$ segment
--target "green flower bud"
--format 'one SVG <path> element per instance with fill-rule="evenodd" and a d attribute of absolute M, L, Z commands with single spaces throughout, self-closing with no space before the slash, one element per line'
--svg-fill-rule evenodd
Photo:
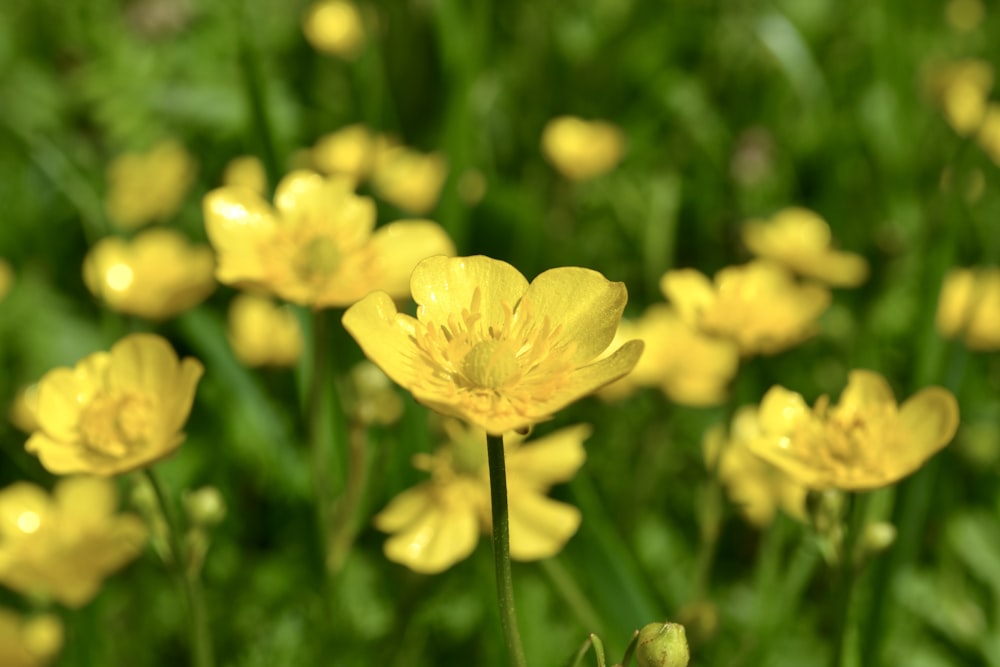
<path fill-rule="evenodd" d="M 642 628 L 639 633 L 635 657 L 640 667 L 687 667 L 690 658 L 688 645 L 684 626 L 676 623 L 664 622 L 666 623 L 651 623 Z"/>
<path fill-rule="evenodd" d="M 184 503 L 191 523 L 198 526 L 213 526 L 222 522 L 226 514 L 226 506 L 224 498 L 218 489 L 212 486 L 206 486 L 197 490 L 185 492 Z"/>

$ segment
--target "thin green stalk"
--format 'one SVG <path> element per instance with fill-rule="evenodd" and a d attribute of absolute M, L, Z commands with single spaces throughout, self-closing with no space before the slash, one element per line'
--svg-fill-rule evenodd
<path fill-rule="evenodd" d="M 167 525 L 169 546 L 172 559 L 171 566 L 180 583 L 188 608 L 188 619 L 193 667 L 211 667 L 215 664 L 211 636 L 201 587 L 197 575 L 188 571 L 181 535 L 179 520 L 164 485 L 153 469 L 147 468 L 144 472 L 154 491 Z"/>
<path fill-rule="evenodd" d="M 326 564 L 329 571 L 334 574 L 341 570 L 353 545 L 361 519 L 360 515 L 363 507 L 362 501 L 370 478 L 370 461 L 368 455 L 368 445 L 366 427 L 362 424 L 356 424 L 351 433 L 349 456 L 349 466 L 345 490 L 334 509 Z"/>
<path fill-rule="evenodd" d="M 852 508 L 848 528 L 844 536 L 840 557 L 838 580 L 835 595 L 836 627 L 834 637 L 834 650 L 830 663 L 831 667 L 841 667 L 844 660 L 850 629 L 850 617 L 852 594 L 858 572 L 858 568 L 854 558 L 856 547 L 864 529 L 868 503 L 870 494 L 855 494 L 851 496 Z"/>
<path fill-rule="evenodd" d="M 598 614 L 572 575 L 559 558 L 555 556 L 541 561 L 540 564 L 543 571 L 548 577 L 556 590 L 563 598 L 567 606 L 576 616 L 583 627 L 593 633 L 601 634 L 605 633 L 606 629 Z"/>
<path fill-rule="evenodd" d="M 593 647 L 598 667 L 606 667 L 604 651 L 602 642 L 597 635 L 592 633 L 585 641 L 569 663 L 568 667 L 580 667 L 584 658 L 591 647 Z"/>
<path fill-rule="evenodd" d="M 487 434 L 487 447 L 491 497 L 492 521 L 492 541 L 501 624 L 508 654 L 509 664 L 513 667 L 527 667 L 517 624 L 512 581 L 509 536 L 509 522 L 504 448 L 502 435 Z"/>

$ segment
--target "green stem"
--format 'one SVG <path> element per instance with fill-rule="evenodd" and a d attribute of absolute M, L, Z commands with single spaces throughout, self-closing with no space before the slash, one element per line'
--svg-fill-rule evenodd
<path fill-rule="evenodd" d="M 368 444 L 366 430 L 364 424 L 356 424 L 351 433 L 349 454 L 350 458 L 345 490 L 334 509 L 327 561 L 328 570 L 334 574 L 340 571 L 344 564 L 356 537 L 361 518 L 362 503 L 370 476 L 370 463 L 368 455 Z"/>
<path fill-rule="evenodd" d="M 202 591 L 197 575 L 190 573 L 186 565 L 185 550 L 182 544 L 179 520 L 164 485 L 153 469 L 147 468 L 144 472 L 154 491 L 167 525 L 168 539 L 172 561 L 169 565 L 173 568 L 182 588 L 188 609 L 188 617 L 192 657 L 194 667 L 212 667 L 214 663 L 212 643 Z"/>
<path fill-rule="evenodd" d="M 604 634 L 605 628 L 598 614 L 572 575 L 557 556 L 540 561 L 541 569 L 548 577 L 557 591 L 563 598 L 569 608 L 577 617 L 582 626 L 593 633 Z"/>
<path fill-rule="evenodd" d="M 838 585 L 835 591 L 836 628 L 834 636 L 835 640 L 834 649 L 830 663 L 831 667 L 841 667 L 844 660 L 850 628 L 850 615 L 852 594 L 857 575 L 857 564 L 854 557 L 857 545 L 864 528 L 870 494 L 855 494 L 850 497 L 852 507 L 849 526 L 844 537 L 840 554 L 840 568 Z"/>
<path fill-rule="evenodd" d="M 492 518 L 492 541 L 501 624 L 508 653 L 509 664 L 513 667 L 527 667 L 517 624 L 512 581 L 509 536 L 509 522 L 504 447 L 502 435 L 487 434 L 487 448 L 490 483 Z"/>

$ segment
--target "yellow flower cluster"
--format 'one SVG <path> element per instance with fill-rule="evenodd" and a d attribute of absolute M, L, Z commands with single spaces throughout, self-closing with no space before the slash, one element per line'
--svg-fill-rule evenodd
<path fill-rule="evenodd" d="M 138 516 L 117 514 L 117 492 L 113 482 L 100 478 L 79 477 L 65 479 L 57 484 L 51 496 L 35 485 L 20 481 L 0 491 L 0 583 L 20 593 L 45 599 L 50 598 L 70 607 L 80 607 L 97 595 L 104 578 L 141 554 L 147 538 L 146 528 Z"/>
<path fill-rule="evenodd" d="M 214 291 L 216 284 L 214 278 L 214 255 L 208 246 L 190 244 L 182 234 L 171 229 L 159 228 L 142 232 L 130 241 L 119 237 L 108 237 L 98 242 L 86 256 L 83 268 L 84 281 L 91 293 L 115 311 L 155 320 L 167 319 L 187 310 L 202 302 Z"/>
<path fill-rule="evenodd" d="M 398 312 L 390 294 L 374 292 L 347 310 L 342 322 L 370 359 L 421 402 L 442 413 L 455 416 L 497 435 L 542 421 L 570 403 L 625 375 L 636 365 L 644 345 L 630 340 L 609 356 L 600 358 L 615 336 L 627 297 L 623 283 L 611 282 L 595 271 L 573 267 L 553 269 L 539 275 L 530 284 L 514 267 L 502 261 L 478 256 L 450 258 L 433 256 L 416 265 L 410 281 L 412 296 L 418 305 L 417 319 Z"/>
<path fill-rule="evenodd" d="M 959 136 L 972 136 L 978 145 L 996 164 L 1000 165 L 1000 104 L 988 101 L 993 88 L 995 75 L 993 65 L 986 61 L 975 59 L 965 59 L 944 64 L 930 69 L 925 78 L 925 86 L 928 96 L 941 107 L 945 120 Z"/>
<path fill-rule="evenodd" d="M 46 469 L 55 474 L 85 473 L 104 476 L 118 474 L 146 466 L 171 454 L 184 440 L 182 429 L 190 411 L 197 384 L 204 370 L 200 362 L 190 357 L 180 361 L 171 346 L 162 338 L 149 334 L 133 334 L 122 339 L 107 352 L 99 352 L 86 357 L 73 368 L 61 367 L 50 371 L 39 381 L 36 416 L 38 428 L 25 445 L 28 451 L 37 455 Z"/>
<path fill-rule="evenodd" d="M 284 367 L 293 366 L 300 357 L 303 343 L 301 329 L 295 313 L 287 307 L 277 305 L 267 298 L 251 294 L 240 294 L 230 304 L 228 322 L 228 339 L 235 354 L 240 361 L 250 367 L 267 366 Z"/>
<path fill-rule="evenodd" d="M 173 216 L 178 210 L 194 179 L 196 168 L 195 161 L 180 143 L 173 141 L 163 141 L 144 153 L 127 153 L 114 158 L 107 170 L 108 190 L 105 205 L 106 211 L 113 224 L 122 229 L 134 229 L 153 222 L 162 222 Z"/>
<path fill-rule="evenodd" d="M 562 116 L 550 120 L 543 130 L 541 144 L 543 155 L 564 177 L 574 181 L 583 181 L 592 179 L 611 171 L 621 160 L 625 151 L 625 139 L 621 130 L 613 124 L 602 121 L 588 121 L 572 116 Z"/>
<path fill-rule="evenodd" d="M 831 406 L 826 396 L 821 397 L 811 410 L 801 395 L 778 386 L 769 389 L 761 402 L 758 416 L 760 432 L 750 443 L 750 450 L 782 469 L 801 483 L 818 490 L 833 488 L 850 491 L 866 491 L 890 485 L 912 473 L 951 440 L 958 426 L 959 410 L 955 397 L 945 389 L 938 387 L 925 388 L 898 406 L 889 385 L 883 377 L 871 371 L 855 370 L 850 373 L 848 384 L 836 405 Z"/>
<path fill-rule="evenodd" d="M 63 645 L 64 633 L 62 624 L 56 615 L 42 614 L 26 618 L 6 609 L 0 608 L 0 665 L 7 667 L 43 667 L 52 661 Z"/>
<path fill-rule="evenodd" d="M 217 279 L 234 286 L 262 289 L 294 303 L 320 308 L 349 305 L 377 288 L 399 297 L 405 296 L 410 272 L 419 260 L 432 255 L 454 253 L 450 239 L 436 223 L 424 220 L 399 221 L 374 229 L 376 214 L 373 200 L 354 194 L 352 184 L 347 180 L 302 170 L 290 173 L 277 186 L 273 208 L 258 195 L 241 187 L 224 187 L 211 191 L 204 199 L 205 225 L 210 240 L 218 254 Z"/>
<path fill-rule="evenodd" d="M 449 440 L 432 455 L 422 454 L 414 458 L 414 466 L 431 473 L 431 480 L 402 493 L 374 518 L 376 527 L 393 535 L 385 543 L 385 552 L 388 558 L 420 573 L 438 573 L 465 558 L 475 550 L 481 532 L 488 532 L 490 525 L 490 485 L 486 459 L 485 434 L 482 429 L 466 426 L 454 420 L 444 423 Z M 518 560 L 536 560 L 556 555 L 578 529 L 581 519 L 580 512 L 573 506 L 549 498 L 545 495 L 553 485 L 571 480 L 586 458 L 582 442 L 591 434 L 589 425 L 577 425 L 562 429 L 530 443 L 522 443 L 522 438 L 510 433 L 504 440 L 509 504 L 511 558 Z"/>
<path fill-rule="evenodd" d="M 945 338 L 961 338 L 968 348 L 979 351 L 1000 350 L 1000 268 L 988 267 L 977 269 L 952 269 L 945 277 L 940 296 L 936 318 L 936 325 L 939 332 Z"/>

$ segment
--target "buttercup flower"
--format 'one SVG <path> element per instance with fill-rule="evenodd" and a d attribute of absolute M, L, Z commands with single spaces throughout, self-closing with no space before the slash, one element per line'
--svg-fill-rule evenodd
<path fill-rule="evenodd" d="M 8 415 L 11 423 L 22 432 L 30 434 L 39 428 L 37 418 L 38 384 L 36 383 L 19 388 L 9 409 Z"/>
<path fill-rule="evenodd" d="M 223 182 L 225 186 L 246 188 L 261 196 L 266 195 L 267 185 L 267 175 L 263 163 L 255 156 L 246 155 L 234 158 L 226 165 L 223 175 Z"/>
<path fill-rule="evenodd" d="M 931 387 L 921 390 L 898 407 L 890 387 L 883 377 L 871 371 L 855 370 L 850 373 L 848 383 L 837 405 L 830 407 L 828 397 L 822 396 L 811 410 L 800 395 L 778 386 L 772 388 L 764 395 L 759 412 L 760 435 L 749 443 L 752 451 L 785 471 L 800 482 L 817 490 L 833 488 L 849 491 L 866 491 L 890 485 L 912 473 L 952 439 L 959 423 L 959 409 L 955 397 L 943 387 Z"/>
<path fill-rule="evenodd" d="M 83 279 L 89 290 L 112 310 L 154 320 L 167 319 L 192 308 L 210 295 L 215 289 L 213 253 L 208 246 L 191 244 L 182 234 L 170 229 L 158 228 L 145 231 L 130 241 L 119 237 L 107 237 L 98 242 L 86 256 L 83 267 Z"/>
<path fill-rule="evenodd" d="M 608 357 L 597 359 L 613 340 L 627 299 L 625 284 L 611 282 L 595 271 L 574 267 L 552 269 L 541 274 L 530 283 L 510 264 L 481 256 L 452 258 L 431 257 L 418 264 L 411 277 L 411 290 L 418 307 L 416 319 L 398 312 L 390 295 L 381 292 L 373 293 L 346 311 L 342 322 L 369 358 L 421 402 L 442 413 L 457 416 L 494 434 L 520 429 L 549 418 L 553 413 L 632 370 L 642 351 L 642 341 L 629 341 Z"/>
<path fill-rule="evenodd" d="M 573 116 L 562 116 L 549 121 L 543 131 L 541 143 L 543 153 L 548 161 L 564 176 L 575 181 L 588 180 L 604 174 L 612 170 L 622 159 L 625 149 L 625 141 L 624 136 L 618 127 L 610 123 L 602 121 L 587 121 Z"/>
<path fill-rule="evenodd" d="M 432 473 L 431 480 L 403 492 L 375 517 L 376 528 L 394 535 L 384 544 L 387 558 L 422 573 L 441 572 L 471 554 L 477 545 L 480 533 L 489 531 L 491 525 L 489 477 L 483 431 L 449 419 L 445 425 L 450 441 L 431 455 L 424 454 L 414 457 L 414 466 Z M 546 497 L 552 485 L 570 480 L 586 459 L 582 442 L 591 434 L 589 425 L 576 425 L 523 445 L 519 436 L 510 434 L 504 438 L 509 506 L 511 557 L 522 562 L 555 556 L 578 528 L 581 518 L 578 508 Z"/>
<path fill-rule="evenodd" d="M 736 411 L 728 435 L 724 426 L 720 425 L 708 430 L 702 442 L 707 465 L 715 470 L 718 477 L 733 502 L 750 523 L 762 528 L 771 523 L 776 512 L 779 508 L 792 517 L 802 521 L 806 521 L 806 502 L 807 488 L 779 468 L 760 458 L 751 451 L 750 444 L 760 436 L 757 406 L 745 406 Z"/>
<path fill-rule="evenodd" d="M 376 141 L 369 129 L 363 124 L 355 124 L 343 128 L 320 138 L 312 150 L 312 160 L 318 170 L 329 175 L 341 175 L 351 178 L 356 185 L 368 177 L 374 164 L 376 153 Z"/>
<path fill-rule="evenodd" d="M 0 583 L 23 594 L 52 598 L 68 607 L 81 607 L 97 594 L 104 579 L 140 554 L 144 548 L 147 536 L 144 524 L 137 516 L 117 513 L 118 498 L 114 482 L 100 478 L 78 477 L 63 480 L 57 484 L 51 497 L 42 489 L 30 483 L 18 482 L 0 491 Z"/>
<path fill-rule="evenodd" d="M 99 352 L 86 357 L 73 368 L 61 367 L 48 372 L 39 382 L 37 411 L 36 416 L 40 427 L 24 445 L 28 451 L 37 455 L 46 469 L 55 474 L 83 473 L 106 476 L 118 474 L 149 465 L 171 454 L 186 438 L 181 431 L 190 411 L 197 383 L 204 370 L 200 362 L 190 357 L 180 361 L 167 341 L 152 334 L 132 334 L 117 342 L 109 352 Z"/>
<path fill-rule="evenodd" d="M 268 298 L 250 294 L 242 294 L 233 299 L 229 309 L 228 326 L 228 339 L 235 354 L 240 361 L 250 367 L 265 366 L 285 367 L 294 365 L 300 357 L 303 343 L 299 320 L 289 308 L 277 305 Z"/>
<path fill-rule="evenodd" d="M 13 271 L 8 263 L 0 257 L 0 302 L 5 297 L 13 282 Z"/>
<path fill-rule="evenodd" d="M 779 212 L 769 220 L 751 220 L 743 226 L 742 237 L 745 244 L 755 255 L 778 262 L 799 275 L 817 279 L 832 286 L 853 287 L 860 285 L 868 278 L 868 262 L 858 254 L 837 251 L 831 248 L 831 232 L 828 224 L 814 212 L 800 207 L 790 207 Z"/>
<path fill-rule="evenodd" d="M 360 13 L 354 4 L 345 0 L 321 0 L 310 7 L 304 19 L 303 28 L 306 39 L 319 52 L 350 60 L 356 58 L 364 47 L 366 38 L 363 20 Z"/>
<path fill-rule="evenodd" d="M 398 221 L 373 230 L 376 216 L 374 201 L 354 194 L 348 181 L 334 177 L 326 179 L 316 173 L 302 170 L 287 175 L 277 186 L 274 209 L 253 192 L 239 188 L 219 188 L 207 194 L 204 203 L 206 231 L 218 254 L 217 279 L 226 284 L 263 289 L 289 301 L 318 308 L 349 305 L 374 290 L 383 290 L 398 298 L 405 296 L 410 272 L 419 260 L 436 254 L 453 254 L 454 247 L 444 231 L 435 223 L 424 220 Z"/>
<path fill-rule="evenodd" d="M 967 136 L 977 132 L 986 112 L 988 98 L 993 85 L 994 73 L 992 65 L 985 60 L 967 59 L 940 65 L 931 69 L 925 80 L 927 92 L 941 108 L 946 121 L 958 135 Z"/>
<path fill-rule="evenodd" d="M 0 665 L 7 667 L 43 667 L 52 661 L 63 645 L 63 626 L 57 616 L 50 614 L 44 614 L 27 618 L 6 609 L 0 608 Z"/>
<path fill-rule="evenodd" d="M 757 260 L 744 265 L 725 268 L 715 275 L 714 285 L 704 274 L 692 269 L 668 271 L 661 279 L 659 287 L 684 320 L 707 334 L 728 338 L 737 343 L 744 357 L 760 354 L 774 354 L 800 343 L 814 334 L 817 329 L 816 319 L 825 311 L 831 300 L 830 292 L 824 287 L 814 284 L 798 284 L 785 269 L 768 261 Z"/>
<path fill-rule="evenodd" d="M 118 156 L 109 166 L 107 171 L 108 191 L 105 204 L 108 216 L 115 225 L 124 229 L 134 229 L 150 223 L 167 220 L 177 212 L 194 179 L 196 168 L 194 160 L 181 144 L 175 141 L 163 141 L 145 153 L 128 153 Z"/>
<path fill-rule="evenodd" d="M 718 405 L 726 399 L 727 386 L 737 372 L 740 358 L 737 346 L 732 341 L 706 336 L 685 322 L 672 307 L 665 304 L 653 304 L 634 322 L 623 321 L 616 340 L 623 341 L 635 339 L 644 341 L 644 351 L 633 371 L 621 379 L 601 389 L 599 395 L 612 399 L 631 392 L 631 388 L 640 386 L 659 388 L 669 400 L 683 405 L 698 406 Z"/>
<path fill-rule="evenodd" d="M 441 153 L 421 153 L 405 147 L 388 145 L 376 150 L 375 162 L 371 176 L 371 185 L 377 194 L 390 203 L 406 211 L 416 214 L 424 214 L 432 210 L 437 203 L 448 172 L 447 161 Z"/>
<path fill-rule="evenodd" d="M 996 165 L 1000 166 L 1000 104 L 994 103 L 990 103 L 987 107 L 976 138 L 977 143 Z"/>
<path fill-rule="evenodd" d="M 1000 349 L 1000 267 L 987 267 L 978 269 L 952 269 L 945 277 L 939 299 L 936 321 L 937 330 L 945 338 L 961 338 L 967 347 L 973 350 L 984 351 Z"/>

